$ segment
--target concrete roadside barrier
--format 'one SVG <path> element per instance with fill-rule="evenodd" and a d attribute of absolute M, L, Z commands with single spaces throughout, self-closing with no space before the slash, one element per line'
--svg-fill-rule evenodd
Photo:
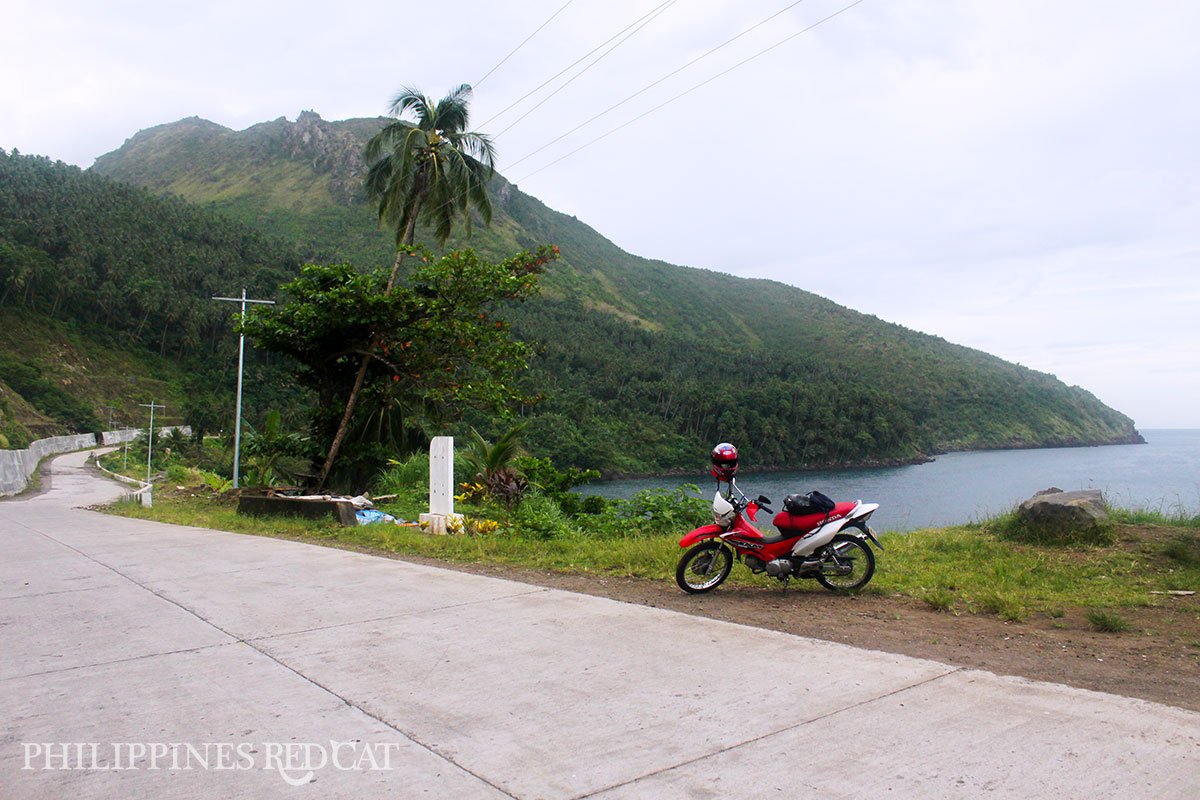
<path fill-rule="evenodd" d="M 30 477 L 37 469 L 41 461 L 46 457 L 74 451 L 90 449 L 98 446 L 97 435 L 89 433 L 54 437 L 37 440 L 24 450 L 0 450 L 0 497 L 18 494 L 26 489 Z M 129 442 L 144 434 L 144 429 L 123 429 L 99 434 L 99 444 L 109 445 Z M 189 426 L 157 428 L 164 432 L 179 430 L 190 434 Z"/>

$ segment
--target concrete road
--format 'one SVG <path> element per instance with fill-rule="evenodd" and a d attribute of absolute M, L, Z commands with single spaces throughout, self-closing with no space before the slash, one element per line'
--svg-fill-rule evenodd
<path fill-rule="evenodd" d="M 296 543 L 121 519 L 76 508 L 115 497 L 121 489 L 82 469 L 82 454 L 57 458 L 48 492 L 0 504 L 0 798 L 415 798 L 750 798 L 804 796 L 831 798 L 1200 798 L 1200 714 L 1147 702 L 1018 679 L 517 583 Z"/>

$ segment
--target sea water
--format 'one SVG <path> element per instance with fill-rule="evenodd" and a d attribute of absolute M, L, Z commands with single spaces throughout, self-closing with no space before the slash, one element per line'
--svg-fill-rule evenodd
<path fill-rule="evenodd" d="M 1134 445 L 945 453 L 929 463 L 899 467 L 754 473 L 746 463 L 736 482 L 748 496 L 768 495 L 778 511 L 785 495 L 817 489 L 838 500 L 860 499 L 881 504 L 871 523 L 881 530 L 899 531 L 977 521 L 1009 510 L 1041 489 L 1056 487 L 1063 490 L 1101 489 L 1112 506 L 1194 515 L 1200 512 L 1200 430 L 1142 430 L 1146 445 Z M 577 488 L 577 492 L 613 497 L 628 497 L 638 490 L 696 484 L 707 497 L 716 484 L 705 472 L 692 477 L 659 477 L 599 482 Z"/>

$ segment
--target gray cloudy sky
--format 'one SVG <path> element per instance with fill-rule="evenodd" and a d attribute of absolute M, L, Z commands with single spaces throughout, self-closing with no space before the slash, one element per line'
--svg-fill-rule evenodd
<path fill-rule="evenodd" d="M 541 167 L 847 6 L 853 0 L 805 0 L 575 133 L 525 159 L 549 141 L 779 11 L 793 0 L 574 0 L 485 81 L 483 77 L 567 0 L 308 3 L 211 0 L 195 4 L 18 0 L 6 8 L 0 47 L 0 145 L 87 166 L 140 129 L 195 114 L 236 129 L 312 108 L 328 120 L 381 114 L 398 88 L 408 84 L 438 98 L 457 83 L 476 83 L 472 127 L 496 135 L 502 173 L 557 210 L 576 215 L 631 252 L 677 263 L 787 282 L 867 313 L 993 353 L 1087 388 L 1146 427 L 1200 427 L 1200 165 L 1200 4 L 1190 0 L 867 0 L 552 166 Z M 604 49 L 505 114 L 508 105 L 656 8 L 659 14 L 542 106 L 529 110 Z"/>

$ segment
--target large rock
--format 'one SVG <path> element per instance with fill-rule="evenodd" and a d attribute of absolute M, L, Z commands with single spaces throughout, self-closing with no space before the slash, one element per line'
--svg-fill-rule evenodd
<path fill-rule="evenodd" d="M 1017 510 L 1018 523 L 1029 539 L 1039 540 L 1104 543 L 1110 540 L 1111 523 L 1106 502 L 1101 491 L 1097 489 L 1065 491 L 1055 489 L 1040 492 L 1020 504 Z"/>

